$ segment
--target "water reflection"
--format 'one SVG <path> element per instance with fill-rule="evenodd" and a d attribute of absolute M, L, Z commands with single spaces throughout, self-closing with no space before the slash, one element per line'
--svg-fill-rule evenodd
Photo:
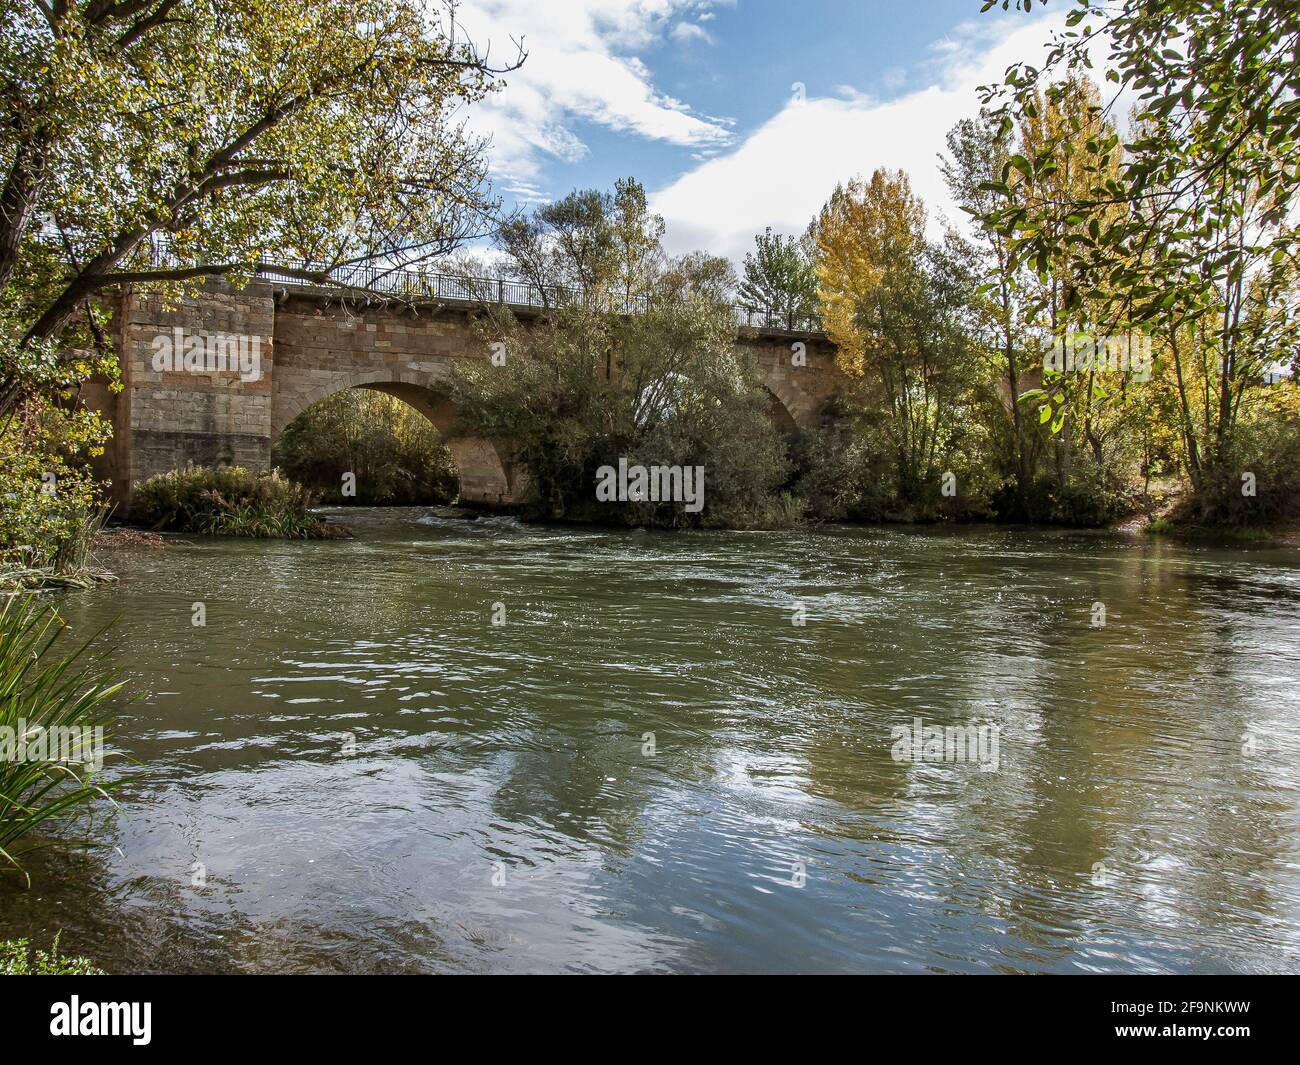
<path fill-rule="evenodd" d="M 64 943 L 123 971 L 1295 971 L 1300 969 L 1297 754 L 1300 749 L 1300 554 L 1283 551 L 1226 551 L 1063 533 L 830 529 L 789 534 L 650 534 L 531 529 L 506 520 L 473 523 L 408 512 L 353 512 L 360 540 L 311 544 L 207 542 L 117 555 L 122 584 L 66 599 L 62 608 L 79 631 L 119 616 L 120 661 L 148 696 L 125 710 L 118 736 L 147 772 L 98 823 L 113 847 L 86 856 L 53 850 L 31 865 L 35 888 L 0 882 L 0 935 L 64 933 Z M 890 729 L 917 716 L 935 725 L 997 724 L 1001 769 L 893 762 Z M 1092 603 L 1106 603 L 1107 626 L 1090 626 Z M 206 603 L 207 628 L 190 626 L 195 601 Z M 506 625 L 491 625 L 493 604 L 505 604 Z"/>

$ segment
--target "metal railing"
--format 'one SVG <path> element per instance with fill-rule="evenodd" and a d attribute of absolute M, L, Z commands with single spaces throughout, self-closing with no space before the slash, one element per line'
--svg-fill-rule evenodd
<path fill-rule="evenodd" d="M 738 324 L 752 328 L 775 331 L 823 334 L 824 330 L 819 315 L 813 314 L 799 315 L 792 311 L 784 312 L 757 308 L 733 302 L 731 306 Z"/>
<path fill-rule="evenodd" d="M 580 297 L 579 290 L 555 285 L 540 285 L 503 278 L 482 278 L 418 269 L 355 265 L 329 269 L 305 263 L 283 264 L 260 262 L 255 267 L 255 275 L 264 280 L 313 288 L 349 290 L 414 300 L 456 300 L 548 310 L 576 302 Z M 740 303 L 730 303 L 738 326 L 772 331 L 821 333 L 821 324 L 817 316 L 759 308 Z M 641 295 L 624 300 L 623 313 L 640 313 L 648 307 L 650 301 Z M 324 279 L 305 278 L 295 271 L 312 272 L 327 275 Z"/>

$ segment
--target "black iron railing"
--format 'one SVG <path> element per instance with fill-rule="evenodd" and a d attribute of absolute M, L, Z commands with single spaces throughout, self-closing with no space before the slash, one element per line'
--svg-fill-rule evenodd
<path fill-rule="evenodd" d="M 414 268 L 389 268 L 371 265 L 352 265 L 327 270 L 304 263 L 284 264 L 258 262 L 255 275 L 267 281 L 317 288 L 349 290 L 415 300 L 457 300 L 501 304 L 545 310 L 570 304 L 580 298 L 579 291 L 562 286 L 533 284 L 502 278 L 481 278 Z M 821 332 L 821 324 L 816 315 L 801 315 L 733 303 L 732 309 L 738 325 L 759 329 L 790 332 Z M 624 302 L 623 313 L 638 313 L 647 307 L 648 299 L 634 295 Z M 311 273 L 322 275 L 314 278 L 303 276 Z"/>

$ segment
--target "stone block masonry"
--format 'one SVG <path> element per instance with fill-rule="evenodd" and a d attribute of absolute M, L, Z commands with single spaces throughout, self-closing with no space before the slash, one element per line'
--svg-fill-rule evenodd
<path fill-rule="evenodd" d="M 314 403 L 348 387 L 372 388 L 400 398 L 428 417 L 443 434 L 460 471 L 461 501 L 484 506 L 506 505 L 518 498 L 527 474 L 490 441 L 454 436 L 455 411 L 447 388 L 456 362 L 490 355 L 473 326 L 475 306 L 450 300 L 414 308 L 396 303 L 341 301 L 337 292 L 255 281 L 240 291 L 221 281 L 210 281 L 195 294 L 171 304 L 159 293 L 127 289 L 115 307 L 124 389 L 116 397 L 99 387 L 85 390 L 85 399 L 111 414 L 116 436 L 100 471 L 114 481 L 114 501 L 125 505 L 134 486 L 151 476 L 188 465 L 239 464 L 258 471 L 269 467 L 273 443 L 292 419 Z M 791 431 L 820 425 L 830 396 L 842 385 L 830 343 L 816 334 L 780 334 L 744 328 L 736 344 L 750 354 L 773 399 L 773 415 Z M 230 337 L 257 353 L 258 373 L 252 376 L 218 359 L 156 359 L 163 337 L 223 346 Z"/>
<path fill-rule="evenodd" d="M 187 465 L 238 464 L 261 470 L 270 464 L 271 426 L 274 380 L 274 298 L 268 285 L 251 285 L 239 291 L 221 283 L 209 283 L 197 294 L 172 304 L 156 292 L 128 291 L 123 297 L 119 328 L 123 392 L 118 398 L 114 421 L 120 440 L 116 453 L 115 495 L 124 503 L 133 486 L 153 475 Z M 244 381 L 236 368 L 213 371 L 159 368 L 154 364 L 163 338 L 172 345 L 179 329 L 184 337 L 201 337 L 205 344 L 223 335 L 239 338 L 258 355 L 260 377 Z"/>

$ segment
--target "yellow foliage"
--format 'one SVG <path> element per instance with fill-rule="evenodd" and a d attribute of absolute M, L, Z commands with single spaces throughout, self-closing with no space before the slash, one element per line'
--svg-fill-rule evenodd
<path fill-rule="evenodd" d="M 914 269 L 924 245 L 925 212 L 922 203 L 912 192 L 906 172 L 877 169 L 867 183 L 857 179 L 837 188 L 816 222 L 817 257 L 816 272 L 825 329 L 837 346 L 839 366 L 847 373 L 861 377 L 865 353 L 877 339 L 864 324 L 861 308 L 877 295 L 894 271 Z"/>

